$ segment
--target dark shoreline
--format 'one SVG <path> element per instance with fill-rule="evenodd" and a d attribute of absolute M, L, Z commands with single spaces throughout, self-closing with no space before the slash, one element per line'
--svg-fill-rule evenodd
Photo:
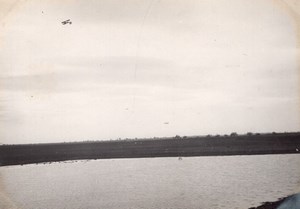
<path fill-rule="evenodd" d="M 290 197 L 283 197 L 285 198 L 281 198 L 276 201 L 272 202 L 265 202 L 261 205 L 257 207 L 252 207 L 248 209 L 275 209 L 281 205 L 281 203 L 282 203 Z"/>
<path fill-rule="evenodd" d="M 265 202 L 261 205 L 257 207 L 252 207 L 248 209 L 275 209 L 289 197 L 283 197 L 285 198 L 280 198 L 280 199 L 274 202 Z"/>
<path fill-rule="evenodd" d="M 279 154 L 288 154 L 299 153 L 300 147 L 300 133 L 257 134 L 239 135 L 233 134 L 229 136 L 211 136 L 181 137 L 177 136 L 173 138 L 140 139 L 130 140 L 97 141 L 93 142 L 80 142 L 60 143 L 38 144 L 6 145 L 0 145 L 0 166 L 16 165 L 73 160 L 96 159 L 125 158 L 171 157 L 206 156 L 246 155 Z"/>
<path fill-rule="evenodd" d="M 252 207 L 248 209 L 276 209 L 279 207 L 283 209 L 283 208 L 288 209 L 293 209 L 300 208 L 300 193 L 298 193 L 286 197 L 280 198 L 276 201 L 272 202 L 265 202 L 261 205 L 257 207 Z"/>

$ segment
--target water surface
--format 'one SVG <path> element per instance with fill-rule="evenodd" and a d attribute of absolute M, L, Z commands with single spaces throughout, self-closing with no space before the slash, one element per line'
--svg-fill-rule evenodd
<path fill-rule="evenodd" d="M 86 161 L 33 165 L 4 167 L 0 168 L 2 182 L 1 183 L 0 208 L 43 209 L 63 208 L 68 209 L 93 208 L 117 209 L 115 208 L 146 209 L 168 208 L 177 209 L 217 209 L 224 208 L 241 209 L 256 206 L 265 201 L 273 201 L 279 198 L 300 191 L 300 154 L 284 155 L 244 156 L 210 157 L 191 157 L 180 160 L 176 158 L 123 159 Z"/>

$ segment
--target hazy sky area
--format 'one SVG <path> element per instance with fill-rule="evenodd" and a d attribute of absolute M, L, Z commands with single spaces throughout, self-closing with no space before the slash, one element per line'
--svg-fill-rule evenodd
<path fill-rule="evenodd" d="M 0 0 L 0 143 L 26 143 L 112 139 L 123 138 L 220 134 L 230 133 L 300 131 L 299 76 L 300 65 L 298 13 L 299 5 L 297 1 L 269 0 L 105 0 L 94 1 L 78 0 L 44 0 L 12 1 Z M 71 19 L 72 24 L 63 25 L 61 21 Z"/>

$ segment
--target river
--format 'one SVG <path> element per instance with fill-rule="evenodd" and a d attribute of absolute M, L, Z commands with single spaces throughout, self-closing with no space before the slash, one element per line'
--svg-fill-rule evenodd
<path fill-rule="evenodd" d="M 69 162 L 47 164 L 1 167 L 0 172 L 0 209 L 10 208 L 27 209 L 51 209 L 55 208 L 74 209 L 119 209 L 156 209 L 160 208 L 167 209 L 246 209 L 253 206 L 257 206 L 263 201 L 274 201 L 280 198 L 300 191 L 300 155 L 294 154 L 284 155 L 238 156 L 214 157 L 158 158 L 138 159 L 122 159 L 100 160 Z"/>

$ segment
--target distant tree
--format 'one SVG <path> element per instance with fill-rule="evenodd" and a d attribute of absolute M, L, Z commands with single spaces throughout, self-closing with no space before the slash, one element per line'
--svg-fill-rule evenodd
<path fill-rule="evenodd" d="M 235 137 L 239 135 L 235 132 L 233 132 L 229 135 L 232 137 Z"/>
<path fill-rule="evenodd" d="M 253 133 L 252 132 L 248 132 L 247 135 L 248 136 L 253 136 Z"/>

